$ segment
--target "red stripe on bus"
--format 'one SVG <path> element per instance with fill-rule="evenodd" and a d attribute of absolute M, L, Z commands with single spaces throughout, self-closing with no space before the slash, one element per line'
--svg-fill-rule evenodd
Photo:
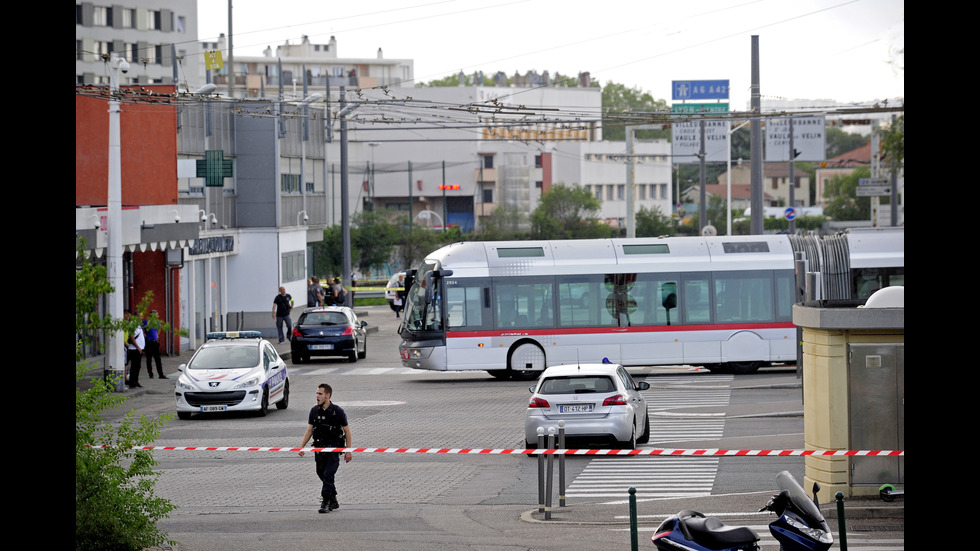
<path fill-rule="evenodd" d="M 520 337 L 527 336 L 566 335 L 629 333 L 644 333 L 649 332 L 658 333 L 704 331 L 727 331 L 769 329 L 796 329 L 795 325 L 789 322 L 784 323 L 761 323 L 664 326 L 605 327 L 532 329 L 514 330 L 456 331 L 446 332 L 446 338 Z"/>

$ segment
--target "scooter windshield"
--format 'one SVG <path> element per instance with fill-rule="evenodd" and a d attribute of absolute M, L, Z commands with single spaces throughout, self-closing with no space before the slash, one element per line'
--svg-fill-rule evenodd
<path fill-rule="evenodd" d="M 787 471 L 783 471 L 777 475 L 777 487 L 788 492 L 792 504 L 795 509 L 800 512 L 819 522 L 824 522 L 824 517 L 818 508 L 792 475 Z"/>

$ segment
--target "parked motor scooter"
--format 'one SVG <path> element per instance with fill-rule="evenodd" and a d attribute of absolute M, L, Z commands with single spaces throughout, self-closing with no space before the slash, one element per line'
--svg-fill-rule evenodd
<path fill-rule="evenodd" d="M 814 484 L 812 501 L 787 470 L 777 474 L 777 492 L 760 511 L 771 511 L 780 516 L 769 524 L 770 531 L 784 551 L 826 551 L 833 543 L 832 533 L 819 509 L 816 495 L 820 485 Z M 689 510 L 684 510 L 666 519 L 654 533 L 652 541 L 658 550 L 665 551 L 683 550 L 694 551 L 758 551 L 760 536 L 749 527 L 726 526 L 720 519 Z"/>

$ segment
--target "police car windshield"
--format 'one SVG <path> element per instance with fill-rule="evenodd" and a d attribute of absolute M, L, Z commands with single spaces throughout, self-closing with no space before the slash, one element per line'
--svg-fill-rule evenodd
<path fill-rule="evenodd" d="M 249 368 L 257 366 L 259 362 L 258 347 L 253 344 L 225 344 L 211 344 L 200 349 L 189 365 L 189 369 L 232 369 Z"/>

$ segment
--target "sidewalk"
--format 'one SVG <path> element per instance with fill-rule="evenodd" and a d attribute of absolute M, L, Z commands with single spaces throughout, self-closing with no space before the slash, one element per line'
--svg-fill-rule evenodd
<path fill-rule="evenodd" d="M 185 349 L 179 354 L 169 356 L 161 354 L 161 363 L 165 379 L 158 378 L 154 364 L 152 377 L 147 374 L 145 358 L 141 361 L 139 379 L 141 387 L 135 388 L 126 387 L 123 393 L 128 397 L 138 396 L 147 393 L 172 392 L 175 380 L 179 374 L 178 366 L 188 363 L 194 353 L 195 349 Z M 359 307 L 355 309 L 358 319 L 369 322 L 366 329 L 369 333 L 378 332 L 378 325 L 372 325 L 370 315 L 376 308 L 378 313 L 389 311 L 389 306 L 377 306 Z M 90 372 L 79 384 L 82 385 L 84 381 L 103 376 L 105 357 L 101 355 L 83 359 L 94 367 Z M 279 355 L 287 362 L 291 362 L 291 355 L 290 342 L 276 343 L 275 338 L 267 340 L 276 348 Z"/>

